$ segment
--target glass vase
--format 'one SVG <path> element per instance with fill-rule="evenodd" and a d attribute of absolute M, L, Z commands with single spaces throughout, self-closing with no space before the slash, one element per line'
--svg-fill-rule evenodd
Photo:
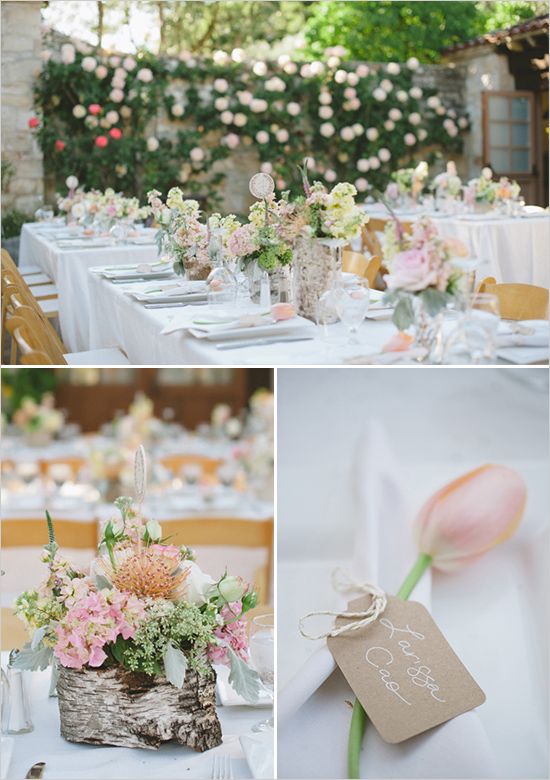
<path fill-rule="evenodd" d="M 434 315 L 430 314 L 426 309 L 420 296 L 413 296 L 412 300 L 414 313 L 414 330 L 415 340 L 414 347 L 425 350 L 425 355 L 418 359 L 422 362 L 429 363 L 440 363 L 442 360 L 443 348 L 443 336 L 442 332 L 443 314 L 441 311 Z"/>

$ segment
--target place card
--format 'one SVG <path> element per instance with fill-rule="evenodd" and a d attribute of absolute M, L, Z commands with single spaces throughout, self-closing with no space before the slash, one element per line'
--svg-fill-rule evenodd
<path fill-rule="evenodd" d="M 327 644 L 335 660 L 370 719 L 384 741 L 391 743 L 399 743 L 447 721 L 485 702 L 485 695 L 450 646 L 425 607 L 418 603 L 388 596 L 386 610 L 375 622 L 361 629 L 328 638 Z M 371 596 L 364 596 L 349 603 L 348 611 L 358 612 L 366 610 L 370 606 Z M 336 622 L 337 626 L 345 625 L 349 620 L 340 617 Z"/>

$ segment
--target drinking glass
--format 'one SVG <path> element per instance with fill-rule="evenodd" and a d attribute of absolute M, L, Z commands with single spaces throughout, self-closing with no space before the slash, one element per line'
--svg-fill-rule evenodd
<path fill-rule="evenodd" d="M 274 614 L 262 614 L 253 618 L 250 628 L 249 643 L 250 657 L 254 668 L 258 674 L 262 686 L 273 702 L 274 696 Z M 273 718 L 257 722 L 251 729 L 256 732 L 264 731 L 273 727 Z"/>
<path fill-rule="evenodd" d="M 496 340 L 500 320 L 498 299 L 496 295 L 485 293 L 477 293 L 470 298 L 468 307 L 457 326 L 449 335 L 446 341 L 444 351 L 444 362 L 448 364 L 481 364 L 495 362 Z"/>
<path fill-rule="evenodd" d="M 360 326 L 364 320 L 368 311 L 370 295 L 368 281 L 365 279 L 357 279 L 352 285 L 343 287 L 338 292 L 335 299 L 336 309 L 340 319 L 347 328 L 349 332 L 349 344 L 359 344 L 357 334 Z"/>

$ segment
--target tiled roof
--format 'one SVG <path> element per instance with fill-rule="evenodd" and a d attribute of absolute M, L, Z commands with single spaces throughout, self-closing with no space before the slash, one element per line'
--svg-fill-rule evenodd
<path fill-rule="evenodd" d="M 499 30 L 488 33 L 471 40 L 442 49 L 442 54 L 449 54 L 478 46 L 491 45 L 497 45 L 511 38 L 528 33 L 548 32 L 549 20 L 548 15 L 541 15 L 524 21 L 504 30 Z"/>

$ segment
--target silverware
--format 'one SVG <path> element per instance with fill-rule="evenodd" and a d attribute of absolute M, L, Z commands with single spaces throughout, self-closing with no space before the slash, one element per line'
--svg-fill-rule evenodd
<path fill-rule="evenodd" d="M 46 764 L 45 762 L 38 762 L 33 765 L 29 770 L 25 776 L 26 780 L 33 779 L 33 780 L 41 778 L 42 779 Z"/>
<path fill-rule="evenodd" d="M 147 282 L 152 280 L 151 277 L 147 278 L 142 277 L 136 278 L 130 277 L 132 278 L 115 278 L 103 277 L 110 281 L 114 284 L 129 284 L 141 282 Z M 168 277 L 157 277 L 163 279 Z"/>
<path fill-rule="evenodd" d="M 208 301 L 198 302 L 194 301 L 192 302 L 185 302 L 163 303 L 144 303 L 144 308 L 151 309 L 155 309 L 172 308 L 190 306 L 200 306 L 207 305 Z"/>
<path fill-rule="evenodd" d="M 283 338 L 279 337 L 265 338 L 227 343 L 227 342 L 215 344 L 218 350 L 226 350 L 235 349 L 252 346 L 260 346 L 281 343 L 305 341 L 313 340 L 314 336 L 302 336 L 300 337 Z"/>
<path fill-rule="evenodd" d="M 212 774 L 211 776 L 212 780 L 233 780 L 234 774 L 233 776 L 232 758 L 227 754 L 214 754 L 212 768 Z"/>

